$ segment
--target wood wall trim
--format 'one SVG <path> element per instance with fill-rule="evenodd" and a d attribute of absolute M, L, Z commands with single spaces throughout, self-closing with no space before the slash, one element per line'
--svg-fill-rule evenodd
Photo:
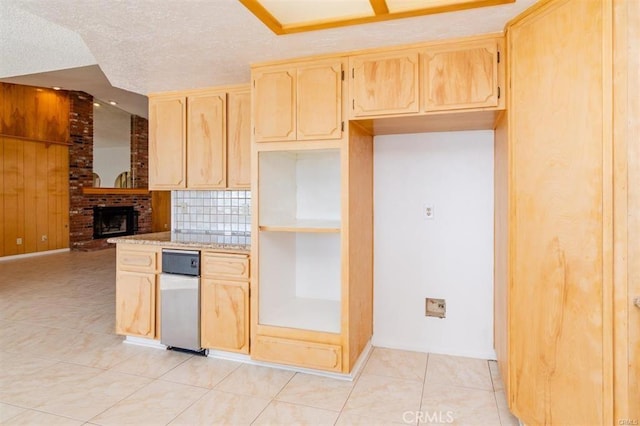
<path fill-rule="evenodd" d="M 39 143 L 43 143 L 47 145 L 55 144 L 56 145 L 71 146 L 73 142 L 69 141 L 60 141 L 46 140 L 34 139 L 27 137 L 20 136 L 1 133 L 0 132 L 0 137 L 5 137 L 5 138 L 22 140 L 26 141 Z"/>
<path fill-rule="evenodd" d="M 82 193 L 86 195 L 148 195 L 150 191 L 146 188 L 92 188 L 94 187 L 86 188 L 86 187 L 82 189 Z"/>

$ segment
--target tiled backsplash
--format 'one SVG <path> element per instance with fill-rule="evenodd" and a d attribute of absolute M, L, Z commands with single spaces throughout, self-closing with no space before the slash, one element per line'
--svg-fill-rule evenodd
<path fill-rule="evenodd" d="M 172 228 L 173 232 L 185 232 L 222 233 L 238 235 L 249 234 L 251 230 L 251 191 L 210 191 L 180 190 L 172 192 L 171 202 L 173 215 Z"/>

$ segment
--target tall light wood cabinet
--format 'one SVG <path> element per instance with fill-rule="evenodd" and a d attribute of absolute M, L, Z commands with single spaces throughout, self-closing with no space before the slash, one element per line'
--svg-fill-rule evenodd
<path fill-rule="evenodd" d="M 149 95 L 150 116 L 149 153 L 149 188 L 158 190 L 177 189 L 207 189 L 248 188 L 250 168 L 250 105 L 249 88 L 245 86 L 222 87 L 192 91 Z"/>
<path fill-rule="evenodd" d="M 637 147 L 638 139 L 638 108 L 625 101 L 630 96 L 626 86 L 638 88 L 638 66 L 629 66 L 638 55 L 638 42 L 629 31 L 638 20 L 620 10 L 632 7 L 632 1 L 551 0 L 537 5 L 507 25 L 510 90 L 506 114 L 500 118 L 496 131 L 496 170 L 495 337 L 496 351 L 510 409 L 525 424 L 618 424 L 618 420 L 637 418 L 640 395 L 631 385 L 638 370 L 638 338 L 631 330 L 637 328 L 639 316 L 632 306 L 629 250 L 639 245 L 638 235 L 631 234 L 628 200 L 637 199 L 638 186 L 630 186 L 628 171 L 638 169 Z M 622 120 L 613 115 L 614 104 Z M 625 89 L 618 88 L 624 77 Z"/>
<path fill-rule="evenodd" d="M 254 67 L 252 75 L 253 84 L 254 126 L 254 138 L 256 142 L 341 139 L 343 134 L 342 103 L 342 90 L 345 65 L 340 57 L 332 59 L 273 66 L 269 65 Z"/>

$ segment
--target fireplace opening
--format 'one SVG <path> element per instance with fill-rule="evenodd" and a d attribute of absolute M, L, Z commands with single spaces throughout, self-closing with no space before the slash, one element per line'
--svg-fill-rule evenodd
<path fill-rule="evenodd" d="M 129 235 L 133 235 L 137 228 L 137 213 L 132 206 L 119 206 L 115 207 L 93 207 L 94 215 L 93 227 L 94 229 L 93 238 L 96 239 L 120 236 Z"/>

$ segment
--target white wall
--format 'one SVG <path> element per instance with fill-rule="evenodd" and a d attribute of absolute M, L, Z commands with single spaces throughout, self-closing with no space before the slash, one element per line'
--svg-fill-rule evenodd
<path fill-rule="evenodd" d="M 100 105 L 93 108 L 94 115 L 93 130 L 93 172 L 99 174 L 101 181 L 101 187 L 114 187 L 116 178 L 120 173 L 131 170 L 130 158 L 131 134 L 131 115 L 125 111 L 101 101 L 96 100 Z"/>
<path fill-rule="evenodd" d="M 93 171 L 99 175 L 101 179 L 101 187 L 114 187 L 115 180 L 120 173 L 130 170 L 130 147 L 96 148 L 94 146 L 94 156 Z"/>
<path fill-rule="evenodd" d="M 377 346 L 455 355 L 495 359 L 493 341 L 493 131 L 469 131 L 383 136 L 375 137 L 374 149 L 374 334 L 372 343 Z M 446 298 L 446 318 L 425 317 L 425 297 Z M 426 203 L 434 206 L 434 219 L 427 220 L 423 212 Z"/>

